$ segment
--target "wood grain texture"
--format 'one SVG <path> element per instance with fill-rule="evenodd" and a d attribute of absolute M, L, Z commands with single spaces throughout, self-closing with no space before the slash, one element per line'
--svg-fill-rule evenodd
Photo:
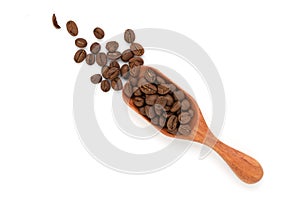
<path fill-rule="evenodd" d="M 183 135 L 175 135 L 168 133 L 167 129 L 162 129 L 158 126 L 152 125 L 157 129 L 166 136 L 181 139 L 190 140 L 196 142 L 201 143 L 210 147 L 219 154 L 237 176 L 239 178 L 246 183 L 251 184 L 258 182 L 262 178 L 263 174 L 263 170 L 261 166 L 258 161 L 251 157 L 225 144 L 216 138 L 210 130 L 203 116 L 199 107 L 194 99 L 188 93 L 184 92 L 187 99 L 191 102 L 191 107 L 195 113 L 191 123 L 192 127 L 191 134 L 185 136 Z M 180 87 L 159 71 L 153 67 L 141 66 L 141 74 L 150 68 L 152 70 L 164 79 L 174 84 L 175 86 L 183 91 Z M 139 114 L 138 110 L 133 103 L 134 102 L 123 93 L 122 94 L 123 99 L 128 106 L 132 109 Z M 150 123 L 149 119 L 141 115 L 142 117 Z"/>

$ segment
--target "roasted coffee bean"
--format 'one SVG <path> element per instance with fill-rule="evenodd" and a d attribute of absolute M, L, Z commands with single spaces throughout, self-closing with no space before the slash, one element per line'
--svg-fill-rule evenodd
<path fill-rule="evenodd" d="M 101 71 L 102 75 L 104 78 L 108 79 L 108 74 L 107 73 L 109 69 L 109 67 L 108 66 L 104 66 Z"/>
<path fill-rule="evenodd" d="M 146 104 L 150 105 L 154 105 L 158 97 L 158 95 L 156 94 L 152 94 L 154 95 L 146 95 L 145 100 Z"/>
<path fill-rule="evenodd" d="M 128 79 L 130 75 L 129 70 L 129 66 L 127 64 L 123 64 L 125 65 L 122 65 L 120 72 L 121 72 L 121 76 L 125 79 Z"/>
<path fill-rule="evenodd" d="M 134 55 L 138 56 L 142 56 L 144 53 L 144 48 L 138 43 L 132 43 L 130 46 L 130 48 Z"/>
<path fill-rule="evenodd" d="M 103 30 L 101 28 L 97 27 L 93 30 L 93 32 L 94 34 L 97 39 L 102 39 L 103 38 L 105 34 Z"/>
<path fill-rule="evenodd" d="M 171 108 L 170 111 L 174 113 L 178 111 L 179 109 L 180 111 L 181 106 L 180 101 L 176 101 Z"/>
<path fill-rule="evenodd" d="M 108 51 L 109 52 L 114 52 L 118 49 L 119 45 L 118 42 L 114 41 L 111 41 L 106 43 L 106 48 Z"/>
<path fill-rule="evenodd" d="M 159 104 L 155 104 L 154 107 L 155 113 L 159 116 L 161 116 L 164 110 L 163 106 L 162 106 Z"/>
<path fill-rule="evenodd" d="M 142 58 L 140 57 L 134 57 L 129 60 L 129 64 L 130 68 L 133 68 L 135 66 L 140 66 L 144 64 L 144 62 Z"/>
<path fill-rule="evenodd" d="M 126 96 L 130 98 L 131 98 L 132 94 L 132 87 L 130 83 L 128 81 L 124 86 L 123 91 Z"/>
<path fill-rule="evenodd" d="M 116 91 L 122 90 L 123 86 L 121 79 L 118 77 L 114 79 L 113 79 L 111 83 L 112 88 Z"/>
<path fill-rule="evenodd" d="M 175 85 L 173 84 L 166 84 L 167 86 L 170 90 L 170 92 L 173 92 L 177 89 Z"/>
<path fill-rule="evenodd" d="M 142 93 L 138 87 L 134 87 L 133 90 L 135 96 L 142 96 Z"/>
<path fill-rule="evenodd" d="M 194 112 L 191 108 L 188 112 L 192 118 L 194 116 Z"/>
<path fill-rule="evenodd" d="M 90 51 L 94 54 L 100 53 L 99 52 L 101 48 L 101 46 L 98 42 L 94 42 L 90 47 Z"/>
<path fill-rule="evenodd" d="M 170 90 L 168 86 L 165 84 L 161 84 L 159 85 L 158 86 L 158 94 L 163 95 L 164 95 L 168 94 Z"/>
<path fill-rule="evenodd" d="M 120 73 L 120 70 L 117 68 L 113 67 L 109 67 L 108 71 L 107 72 L 107 76 L 109 80 L 112 80 L 118 77 Z"/>
<path fill-rule="evenodd" d="M 153 83 L 156 81 L 156 75 L 154 71 L 150 69 L 147 69 L 144 75 L 145 78 L 148 82 Z"/>
<path fill-rule="evenodd" d="M 145 94 L 155 94 L 157 91 L 157 87 L 154 85 L 150 83 L 143 85 L 140 87 L 141 91 Z"/>
<path fill-rule="evenodd" d="M 70 35 L 75 36 L 79 35 L 78 34 L 78 28 L 75 22 L 73 21 L 68 21 L 66 25 L 67 31 L 68 31 Z"/>
<path fill-rule="evenodd" d="M 155 115 L 154 107 L 152 106 L 147 106 L 149 105 L 145 106 L 145 112 L 149 119 L 150 118 L 151 119 L 155 117 L 156 113 Z"/>
<path fill-rule="evenodd" d="M 160 127 L 164 127 L 166 122 L 166 119 L 162 116 L 160 116 L 159 119 L 159 125 Z"/>
<path fill-rule="evenodd" d="M 134 105 L 138 107 L 140 107 L 144 105 L 144 99 L 140 97 L 134 97 L 133 100 Z"/>
<path fill-rule="evenodd" d="M 146 79 L 142 77 L 142 78 L 139 79 L 137 84 L 139 88 L 140 87 L 143 85 L 144 85 L 148 83 Z"/>
<path fill-rule="evenodd" d="M 172 131 L 171 132 L 176 130 L 178 122 L 178 120 L 177 116 L 173 115 L 171 116 L 170 116 L 167 122 L 167 127 L 168 131 Z"/>
<path fill-rule="evenodd" d="M 80 49 L 75 53 L 74 57 L 74 61 L 77 63 L 81 63 L 86 57 L 86 51 L 84 49 Z"/>
<path fill-rule="evenodd" d="M 186 99 L 184 99 L 181 103 L 181 109 L 184 111 L 188 110 L 190 108 L 190 104 L 188 100 Z"/>
<path fill-rule="evenodd" d="M 83 38 L 77 38 L 75 41 L 75 45 L 80 48 L 85 48 L 87 45 L 87 41 Z"/>
<path fill-rule="evenodd" d="M 178 132 L 183 135 L 189 135 L 191 132 L 191 127 L 190 126 L 186 124 L 187 125 L 180 125 L 178 129 Z"/>
<path fill-rule="evenodd" d="M 95 62 L 95 55 L 93 54 L 88 54 L 86 57 L 86 63 L 89 65 L 93 65 Z"/>
<path fill-rule="evenodd" d="M 135 34 L 133 30 L 129 29 L 127 29 L 126 31 L 125 29 L 124 35 L 124 39 L 127 43 L 131 43 L 134 42 L 135 38 Z"/>
<path fill-rule="evenodd" d="M 118 62 L 114 60 L 115 61 L 111 61 L 109 67 L 115 67 L 119 69 L 120 69 L 120 66 Z"/>
<path fill-rule="evenodd" d="M 108 92 L 109 91 L 111 86 L 110 87 L 110 82 L 107 80 L 103 80 L 101 83 L 101 88 L 103 92 Z"/>
<path fill-rule="evenodd" d="M 162 106 L 163 107 L 165 107 L 167 102 L 167 99 L 163 96 L 159 96 L 156 101 L 155 104 L 158 104 Z"/>
<path fill-rule="evenodd" d="M 164 109 L 166 112 L 170 111 L 171 106 L 170 108 L 170 106 L 165 106 Z"/>
<path fill-rule="evenodd" d="M 52 16 L 52 20 L 53 24 L 56 29 L 60 29 L 61 28 L 57 21 L 56 16 L 54 13 Z"/>
<path fill-rule="evenodd" d="M 102 76 L 100 74 L 96 74 L 92 76 L 91 75 L 90 79 L 93 84 L 99 84 L 102 80 Z"/>
<path fill-rule="evenodd" d="M 151 123 L 154 125 L 158 125 L 159 123 L 159 117 L 155 116 L 157 117 L 153 117 L 155 118 L 151 119 Z"/>
<path fill-rule="evenodd" d="M 174 101 L 173 97 L 171 95 L 167 94 L 166 96 L 165 94 L 165 99 L 167 99 L 167 105 L 169 106 L 173 105 Z"/>
<path fill-rule="evenodd" d="M 183 113 L 179 114 L 178 119 L 181 124 L 186 124 L 190 122 L 191 118 L 190 114 L 187 112 L 181 112 Z"/>
<path fill-rule="evenodd" d="M 157 76 L 156 79 L 158 84 L 162 84 L 166 83 L 164 79 L 163 79 L 159 76 Z"/>
<path fill-rule="evenodd" d="M 145 108 L 146 107 L 143 107 L 139 108 L 140 115 L 141 114 L 145 116 L 146 115 Z"/>
<path fill-rule="evenodd" d="M 118 51 L 114 51 L 116 52 L 109 52 L 107 53 L 107 57 L 111 60 L 116 60 L 120 58 L 121 57 L 121 53 Z"/>
<path fill-rule="evenodd" d="M 98 65 L 104 67 L 107 63 L 107 57 L 105 53 L 101 52 L 102 53 L 98 53 L 96 56 L 96 61 Z"/>
<path fill-rule="evenodd" d="M 132 87 L 138 86 L 137 85 L 138 79 L 134 77 L 130 77 L 129 80 L 130 83 Z"/>
<path fill-rule="evenodd" d="M 140 66 L 134 66 L 134 67 L 130 69 L 130 75 L 133 77 L 138 77 L 140 72 Z"/>
<path fill-rule="evenodd" d="M 176 90 L 178 91 L 174 91 L 174 98 L 177 100 L 182 101 L 185 97 L 185 96 L 182 90 Z"/>
<path fill-rule="evenodd" d="M 126 49 L 128 50 L 123 51 L 121 57 L 122 61 L 127 62 L 132 58 L 134 57 L 134 55 L 130 49 Z"/>

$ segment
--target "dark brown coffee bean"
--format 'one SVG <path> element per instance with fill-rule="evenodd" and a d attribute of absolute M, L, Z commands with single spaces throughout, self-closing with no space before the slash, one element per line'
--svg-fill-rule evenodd
<path fill-rule="evenodd" d="M 103 92 L 108 92 L 110 89 L 110 84 L 108 80 L 103 80 L 101 83 L 101 88 Z"/>
<path fill-rule="evenodd" d="M 149 119 L 150 118 L 151 119 L 155 117 L 156 113 L 155 115 L 154 107 L 152 106 L 147 106 L 149 105 L 145 106 L 145 112 Z"/>
<path fill-rule="evenodd" d="M 118 62 L 114 60 L 115 61 L 111 61 L 109 66 L 110 68 L 114 67 L 120 69 L 120 66 Z"/>
<path fill-rule="evenodd" d="M 154 125 L 158 125 L 159 123 L 159 117 L 155 116 L 157 117 L 153 117 L 155 118 L 151 119 L 151 123 Z"/>
<path fill-rule="evenodd" d="M 178 120 L 177 116 L 173 115 L 171 116 L 170 116 L 167 122 L 167 127 L 168 131 L 172 131 L 171 132 L 175 130 L 176 130 L 178 122 Z"/>
<path fill-rule="evenodd" d="M 134 87 L 133 90 L 135 96 L 142 96 L 142 93 L 138 87 Z"/>
<path fill-rule="evenodd" d="M 74 61 L 77 63 L 81 63 L 86 57 L 86 51 L 84 49 L 80 49 L 75 53 L 74 57 Z"/>
<path fill-rule="evenodd" d="M 129 72 L 132 77 L 138 77 L 140 73 L 140 66 L 135 66 L 129 70 L 131 71 Z"/>
<path fill-rule="evenodd" d="M 153 70 L 149 69 L 147 69 L 144 75 L 145 78 L 148 82 L 153 83 L 156 81 L 156 74 Z"/>
<path fill-rule="evenodd" d="M 128 50 L 123 51 L 121 57 L 122 61 L 127 62 L 132 58 L 134 57 L 134 55 L 130 49 L 126 49 Z"/>
<path fill-rule="evenodd" d="M 165 96 L 166 100 L 167 98 L 167 104 L 168 106 L 172 106 L 174 102 L 174 100 L 172 96 L 168 94 L 166 95 Z"/>
<path fill-rule="evenodd" d="M 168 94 L 170 90 L 168 86 L 165 84 L 161 84 L 159 85 L 158 86 L 158 92 L 160 95 L 164 95 Z"/>
<path fill-rule="evenodd" d="M 180 111 L 181 105 L 179 101 L 178 101 L 174 103 L 170 110 L 170 111 L 174 113 L 178 111 L 179 109 Z"/>
<path fill-rule="evenodd" d="M 140 115 L 141 114 L 145 116 L 146 115 L 145 108 L 146 107 L 143 107 L 139 108 Z"/>
<path fill-rule="evenodd" d="M 121 71 L 117 68 L 113 67 L 109 67 L 108 71 L 107 72 L 107 76 L 109 80 L 112 80 L 118 77 L 120 72 Z"/>
<path fill-rule="evenodd" d="M 140 66 L 144 64 L 144 62 L 142 58 L 140 57 L 134 57 L 129 60 L 129 64 L 130 68 L 133 68 L 135 66 Z"/>
<path fill-rule="evenodd" d="M 88 54 L 86 57 L 86 63 L 89 65 L 93 65 L 95 62 L 95 55 L 93 54 Z"/>
<path fill-rule="evenodd" d="M 155 104 L 154 107 L 155 113 L 159 116 L 161 116 L 164 110 L 163 106 L 162 106 L 159 104 Z"/>
<path fill-rule="evenodd" d="M 125 65 L 122 65 L 120 72 L 121 72 L 121 76 L 125 79 L 128 79 L 130 75 L 129 70 L 129 66 L 127 64 L 123 64 Z"/>
<path fill-rule="evenodd" d="M 188 112 L 192 118 L 194 116 L 194 112 L 191 108 Z"/>
<path fill-rule="evenodd" d="M 174 98 L 180 101 L 182 101 L 185 97 L 185 96 L 182 90 L 178 90 L 174 92 Z"/>
<path fill-rule="evenodd" d="M 138 86 L 137 85 L 138 79 L 134 77 L 130 77 L 129 80 L 130 83 L 132 87 Z"/>
<path fill-rule="evenodd" d="M 98 53 L 96 56 L 96 61 L 98 65 L 104 67 L 107 63 L 107 57 L 105 53 L 101 52 L 102 53 Z"/>
<path fill-rule="evenodd" d="M 186 124 L 190 122 L 191 118 L 190 114 L 187 112 L 182 112 L 178 117 L 179 122 L 182 124 Z"/>
<path fill-rule="evenodd" d="M 118 51 L 114 52 L 109 52 L 107 53 L 107 57 L 111 60 L 116 60 L 120 58 L 121 57 L 121 53 Z"/>
<path fill-rule="evenodd" d="M 61 28 L 58 23 L 56 17 L 56 16 L 54 13 L 52 16 L 52 20 L 53 24 L 56 29 L 60 29 Z"/>
<path fill-rule="evenodd" d="M 156 101 L 155 104 L 158 104 L 162 106 L 163 107 L 165 107 L 167 102 L 167 99 L 163 96 L 159 96 Z"/>
<path fill-rule="evenodd" d="M 135 38 L 135 34 L 133 30 L 129 29 L 127 29 L 126 31 L 125 29 L 124 35 L 124 39 L 127 43 L 131 43 L 134 42 Z"/>
<path fill-rule="evenodd" d="M 144 48 L 138 43 L 132 43 L 130 46 L 130 48 L 134 55 L 138 56 L 142 56 L 144 53 Z"/>
<path fill-rule="evenodd" d="M 102 39 L 103 38 L 105 34 L 103 30 L 101 28 L 97 27 L 93 30 L 93 32 L 94 34 L 97 39 Z"/>
<path fill-rule="evenodd" d="M 114 41 L 111 41 L 106 43 L 106 48 L 108 51 L 109 52 L 114 52 L 118 49 L 119 45 L 118 42 Z"/>
<path fill-rule="evenodd" d="M 140 107 L 144 105 L 144 99 L 140 97 L 134 97 L 133 100 L 134 105 L 138 107 Z"/>
<path fill-rule="evenodd" d="M 87 45 L 87 41 L 83 38 L 77 38 L 75 41 L 75 45 L 80 48 L 85 48 Z"/>
<path fill-rule="evenodd" d="M 137 84 L 139 88 L 140 87 L 143 85 L 144 85 L 148 83 L 146 79 L 142 77 L 141 79 L 140 77 Z"/>
<path fill-rule="evenodd" d="M 123 91 L 126 96 L 130 98 L 131 98 L 132 94 L 132 87 L 130 83 L 128 81 L 124 86 Z"/>
<path fill-rule="evenodd" d="M 165 80 L 158 76 L 157 77 L 156 79 L 158 84 L 162 84 L 166 83 Z"/>
<path fill-rule="evenodd" d="M 154 94 L 152 95 L 146 95 L 146 96 L 145 100 L 146 104 L 150 105 L 154 105 L 158 97 L 158 95 Z"/>
<path fill-rule="evenodd" d="M 184 111 L 188 110 L 190 108 L 190 104 L 188 100 L 186 99 L 184 99 L 181 103 L 181 109 Z"/>
<path fill-rule="evenodd" d="M 101 46 L 98 42 L 94 42 L 90 47 L 90 51 L 94 54 L 100 53 L 99 52 L 101 48 Z"/>
<path fill-rule="evenodd" d="M 108 79 L 108 74 L 107 73 L 109 69 L 109 67 L 108 66 L 104 66 L 101 71 L 102 75 L 104 78 Z"/>
<path fill-rule="evenodd" d="M 102 80 L 102 76 L 100 74 L 96 74 L 92 76 L 91 75 L 90 79 L 93 84 L 99 84 Z"/>
<path fill-rule="evenodd" d="M 70 35 L 75 36 L 79 35 L 78 34 L 78 28 L 75 22 L 73 21 L 68 21 L 66 25 L 67 31 L 68 31 Z"/>
<path fill-rule="evenodd" d="M 191 132 L 191 127 L 190 126 L 186 124 L 187 125 L 180 125 L 178 129 L 178 132 L 183 135 L 189 135 Z"/>
<path fill-rule="evenodd" d="M 157 87 L 154 85 L 149 83 L 144 85 L 143 85 L 140 87 L 141 91 L 145 94 L 155 94 L 157 91 Z"/>
<path fill-rule="evenodd" d="M 123 86 L 121 79 L 118 77 L 114 79 L 113 79 L 111 83 L 112 88 L 117 91 L 122 90 Z"/>

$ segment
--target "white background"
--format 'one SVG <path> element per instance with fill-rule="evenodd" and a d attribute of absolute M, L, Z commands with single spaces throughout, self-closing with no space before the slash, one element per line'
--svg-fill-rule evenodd
<path fill-rule="evenodd" d="M 1 34 L 0 103 L 0 199 L 147 199 L 185 199 L 218 198 L 243 199 L 266 198 L 299 198 L 298 181 L 300 177 L 299 168 L 299 126 L 300 98 L 299 91 L 300 15 L 298 1 L 214 1 L 126 1 L 35 1 L 6 1 L 0 8 Z M 72 101 L 74 85 L 80 66 L 75 64 L 72 59 L 76 48 L 73 43 L 74 39 L 65 31 L 64 24 L 70 18 L 78 23 L 81 36 L 91 35 L 91 30 L 96 26 L 103 27 L 108 37 L 122 32 L 127 28 L 163 28 L 180 32 L 200 44 L 213 60 L 222 78 L 226 95 L 226 119 L 222 133 L 221 140 L 251 155 L 261 162 L 265 173 L 262 181 L 254 185 L 247 185 L 241 182 L 214 152 L 205 159 L 199 161 L 197 148 L 193 146 L 178 162 L 162 171 L 145 175 L 129 175 L 116 172 L 101 165 L 87 153 L 76 133 L 72 112 Z M 58 31 L 52 27 L 51 18 L 53 11 L 64 30 Z M 211 115 L 209 108 L 204 110 L 204 115 Z"/>

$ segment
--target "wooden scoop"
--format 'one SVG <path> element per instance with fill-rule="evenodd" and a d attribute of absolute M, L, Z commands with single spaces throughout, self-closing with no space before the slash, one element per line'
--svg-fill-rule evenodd
<path fill-rule="evenodd" d="M 190 123 L 192 127 L 192 132 L 188 135 L 183 135 L 179 134 L 175 135 L 168 132 L 166 128 L 162 128 L 158 126 L 152 125 L 165 135 L 169 137 L 173 137 L 198 142 L 206 145 L 210 147 L 219 154 L 230 167 L 233 171 L 240 179 L 246 183 L 251 184 L 258 182 L 262 178 L 263 174 L 263 170 L 261 166 L 258 161 L 251 157 L 223 143 L 215 137 L 208 127 L 202 114 L 195 100 L 186 92 L 167 77 L 158 70 L 151 67 L 141 66 L 140 73 L 139 77 L 144 74 L 147 69 L 151 69 L 159 76 L 170 83 L 173 83 L 177 88 L 182 90 L 189 101 L 194 112 L 194 116 Z M 133 104 L 133 100 L 124 94 L 124 88 L 122 94 L 123 99 L 129 107 L 139 114 L 140 114 L 138 108 Z M 142 115 L 141 116 L 150 123 L 150 119 Z"/>

